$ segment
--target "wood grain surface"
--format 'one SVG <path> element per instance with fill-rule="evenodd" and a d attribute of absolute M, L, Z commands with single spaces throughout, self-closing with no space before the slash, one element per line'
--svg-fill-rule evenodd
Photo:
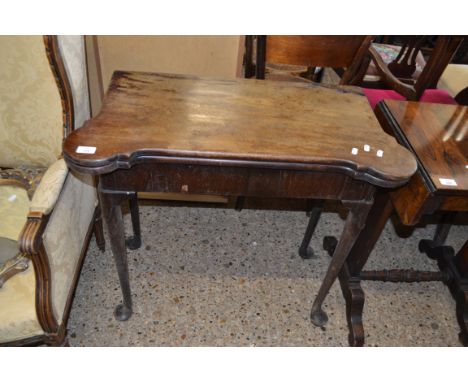
<path fill-rule="evenodd" d="M 397 128 L 404 134 L 408 145 L 416 155 L 420 163 L 421 170 L 424 174 L 427 181 L 431 182 L 432 192 L 436 193 L 467 195 L 468 189 L 468 107 L 464 106 L 398 101 L 389 101 L 384 101 L 396 123 Z M 444 183 L 451 182 L 446 180 L 452 180 L 457 184 L 449 185 Z"/>
<path fill-rule="evenodd" d="M 314 85 L 251 80 L 222 80 L 163 74 L 131 72 L 115 72 L 100 114 L 68 137 L 64 144 L 64 155 L 69 165 L 80 171 L 96 174 L 108 173 L 118 168 L 129 168 L 141 158 L 155 157 L 181 160 L 189 165 L 192 159 L 215 165 L 219 163 L 258 167 L 291 168 L 326 166 L 321 170 L 342 171 L 356 178 L 367 176 L 370 182 L 381 186 L 392 187 L 406 182 L 416 169 L 416 163 L 412 155 L 381 129 L 366 99 L 357 89 L 352 87 L 332 88 Z M 97 148 L 94 154 L 81 154 L 76 152 L 78 146 L 89 146 Z M 370 145 L 370 152 L 364 152 L 364 144 Z M 384 151 L 382 158 L 376 155 L 378 149 Z M 358 156 L 351 153 L 354 147 L 359 150 Z"/>

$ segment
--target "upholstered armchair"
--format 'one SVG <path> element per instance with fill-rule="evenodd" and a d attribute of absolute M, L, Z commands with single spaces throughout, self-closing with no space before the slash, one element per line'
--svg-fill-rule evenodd
<path fill-rule="evenodd" d="M 61 157 L 62 141 L 75 126 L 79 127 L 89 116 L 89 109 L 83 39 L 79 36 L 64 37 L 48 36 L 1 36 L 0 41 L 0 345 L 63 344 L 66 340 L 66 324 L 81 267 L 93 229 L 99 246 L 103 251 L 104 242 L 96 192 L 92 178 L 78 175 L 70 171 Z"/>

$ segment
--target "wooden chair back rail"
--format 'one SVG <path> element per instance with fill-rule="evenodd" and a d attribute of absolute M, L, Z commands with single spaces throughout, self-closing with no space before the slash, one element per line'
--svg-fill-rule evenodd
<path fill-rule="evenodd" d="M 264 79 L 265 67 L 266 62 L 288 65 L 294 65 L 312 67 L 346 68 L 339 84 L 359 84 L 362 80 L 364 73 L 361 69 L 361 64 L 365 58 L 369 47 L 372 40 L 372 36 L 257 36 L 257 78 Z"/>
<path fill-rule="evenodd" d="M 427 36 L 415 36 L 404 43 L 399 54 L 393 62 L 387 65 L 373 45 L 369 46 L 369 52 L 370 56 L 383 79 L 391 88 L 402 95 L 409 100 L 417 101 L 427 88 L 436 88 L 439 80 L 443 72 L 463 40 L 463 36 L 439 36 L 432 53 L 421 73 L 416 80 L 409 81 L 405 80 L 414 73 L 416 57 L 424 41 Z M 397 77 L 404 77 L 403 79 Z"/>

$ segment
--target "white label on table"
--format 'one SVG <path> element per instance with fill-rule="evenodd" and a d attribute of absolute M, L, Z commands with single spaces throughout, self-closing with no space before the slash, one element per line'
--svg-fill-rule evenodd
<path fill-rule="evenodd" d="M 352 147 L 351 154 L 353 155 L 357 155 L 359 151 L 358 149 L 354 147 L 353 149 Z"/>
<path fill-rule="evenodd" d="M 382 150 L 377 150 L 376 155 L 379 157 L 383 157 L 384 151 Z"/>
<path fill-rule="evenodd" d="M 76 150 L 76 153 L 89 154 L 94 154 L 96 151 L 96 147 L 86 146 L 78 146 Z"/>
<path fill-rule="evenodd" d="M 449 186 L 457 186 L 457 184 L 455 180 L 454 179 L 440 178 L 439 179 L 439 180 L 442 185 Z"/>
<path fill-rule="evenodd" d="M 364 151 L 366 152 L 370 152 L 370 146 L 367 144 L 365 144 L 364 147 Z"/>

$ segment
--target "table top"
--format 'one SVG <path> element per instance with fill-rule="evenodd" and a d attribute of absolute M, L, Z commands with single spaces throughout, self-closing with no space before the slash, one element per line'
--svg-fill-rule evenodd
<path fill-rule="evenodd" d="M 315 85 L 246 79 L 224 80 L 167 74 L 118 71 L 114 74 L 100 114 L 72 133 L 64 143 L 64 156 L 70 166 L 81 172 L 104 174 L 119 168 L 127 168 L 149 158 L 172 161 L 176 158 L 184 163 L 200 163 L 267 167 L 285 169 L 315 169 L 345 173 L 357 179 L 363 179 L 380 186 L 392 187 L 405 183 L 417 169 L 415 158 L 392 137 L 383 132 L 366 99 L 355 87 L 332 88 Z"/>
<path fill-rule="evenodd" d="M 432 192 L 463 194 L 468 194 L 468 107 L 463 106 L 388 100 L 384 104 L 394 120 L 396 129 L 401 139 L 405 141 L 406 146 L 411 149 L 416 156 L 420 166 L 420 171 Z"/>

